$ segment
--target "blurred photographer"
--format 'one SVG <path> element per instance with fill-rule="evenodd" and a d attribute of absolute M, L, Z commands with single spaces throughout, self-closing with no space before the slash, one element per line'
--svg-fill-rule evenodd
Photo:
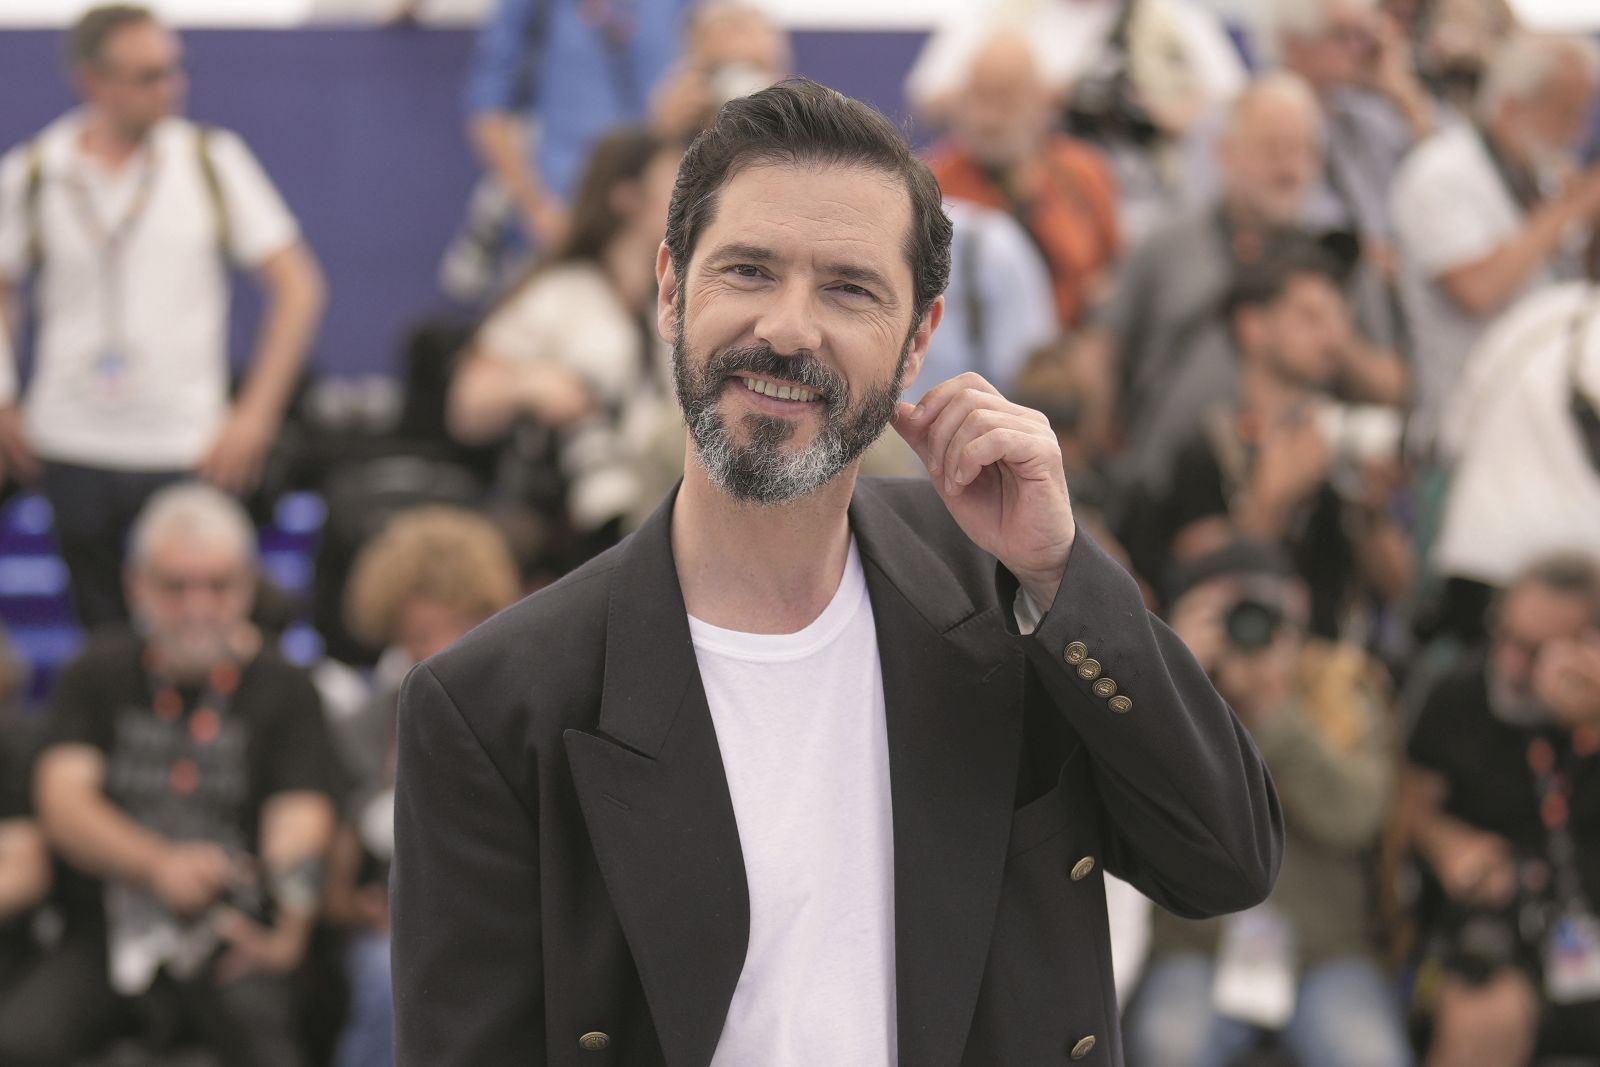
<path fill-rule="evenodd" d="M 307 676 L 278 657 L 248 620 L 258 576 L 255 532 L 237 502 L 210 487 L 182 483 L 154 495 L 132 530 L 127 582 L 137 630 L 106 630 L 61 674 L 53 695 L 48 739 L 35 776 L 35 804 L 44 832 L 69 867 L 61 895 L 66 931 L 56 965 L 9 995 L 25 1023 L 78 1045 L 68 1062 L 120 1036 L 134 1036 L 158 1050 L 198 1040 L 231 1067 L 298 1067 L 304 1063 L 294 983 L 319 905 L 340 777 L 314 689 Z"/>
<path fill-rule="evenodd" d="M 1093 148 L 1054 129 L 1054 102 L 1043 74 L 1040 44 L 1013 31 L 990 36 L 972 57 L 959 99 L 951 105 L 950 137 L 930 154 L 929 165 L 947 198 L 956 198 L 1007 212 L 1025 228 L 1044 257 L 1051 277 L 1056 314 L 1062 326 L 1072 326 L 1102 295 L 1120 245 L 1115 182 L 1104 158 Z"/>
<path fill-rule="evenodd" d="M 1600 95 L 1600 45 L 1585 36 L 1519 33 L 1501 42 L 1487 65 L 1470 120 L 1449 125 L 1416 147 L 1394 179 L 1391 197 L 1402 262 L 1400 281 L 1416 365 L 1416 413 L 1412 435 L 1418 446 L 1434 445 L 1451 394 L 1467 360 L 1490 326 L 1516 301 L 1556 282 L 1581 278 L 1583 244 L 1600 224 L 1600 163 L 1584 167 L 1578 151 L 1590 134 L 1589 118 Z"/>
<path fill-rule="evenodd" d="M 1285 554 L 1273 546 L 1237 539 L 1176 572 L 1170 621 L 1249 730 L 1279 788 L 1285 814 L 1285 859 L 1276 889 L 1264 904 L 1242 914 L 1197 923 L 1158 910 L 1153 914 L 1150 970 L 1133 1002 L 1125 1032 L 1129 1067 L 1224 1067 L 1270 1036 L 1293 1053 L 1300 1067 L 1404 1067 L 1412 1062 L 1394 988 L 1379 964 L 1369 886 L 1372 863 L 1391 802 L 1396 756 L 1385 676 L 1376 663 L 1355 647 L 1312 639 L 1307 632 L 1310 597 Z"/>
<path fill-rule="evenodd" d="M 1428 875 L 1419 909 L 1427 950 L 1418 981 L 1418 1006 L 1435 1018 L 1429 1067 L 1505 1067 L 1527 1063 L 1532 1055 L 1600 1056 L 1600 796 L 1600 568 L 1590 556 L 1550 556 L 1521 572 L 1494 607 L 1488 651 L 1436 685 L 1411 735 L 1403 794 L 1410 839 Z"/>
<path fill-rule="evenodd" d="M 1187 175 L 1181 150 L 1185 135 L 1219 112 L 1243 87 L 1248 75 L 1221 19 L 1208 6 L 1188 0 L 1006 0 L 1002 2 L 950 4 L 922 49 L 906 81 L 906 97 L 919 114 L 941 125 L 964 103 L 965 82 L 975 57 L 997 33 L 1017 33 L 1039 49 L 1039 74 L 1049 94 L 1052 122 L 1093 143 L 1110 157 L 1120 197 L 1119 218 L 1128 233 L 1141 237 L 1184 199 Z"/>
<path fill-rule="evenodd" d="M 652 94 L 650 112 L 651 126 L 665 138 L 686 143 L 710 123 L 718 109 L 727 102 L 770 86 L 792 72 L 792 53 L 787 35 L 762 8 L 750 0 L 700 0 L 686 13 L 685 54 L 670 70 Z"/>
<path fill-rule="evenodd" d="M 1238 356 L 1236 395 L 1231 403 L 1211 409 L 1197 432 L 1179 451 L 1163 490 L 1136 503 L 1122 519 L 1123 536 L 1143 576 L 1160 585 L 1167 566 L 1190 561 L 1240 534 L 1285 549 L 1311 593 L 1309 628 L 1315 636 L 1369 642 L 1374 618 L 1408 589 L 1412 569 L 1409 544 L 1390 507 L 1403 476 L 1398 466 L 1399 418 L 1388 408 L 1342 409 L 1333 400 L 1334 390 L 1370 352 L 1354 333 L 1337 263 L 1319 247 L 1300 243 L 1239 270 L 1224 307 Z"/>

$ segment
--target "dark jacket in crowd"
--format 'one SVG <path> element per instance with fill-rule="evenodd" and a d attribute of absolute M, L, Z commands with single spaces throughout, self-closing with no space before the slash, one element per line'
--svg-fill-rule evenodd
<path fill-rule="evenodd" d="M 1032 636 L 1018 636 L 1012 615 L 1015 580 L 967 540 L 926 481 L 861 481 L 850 509 L 878 633 L 886 711 L 893 817 L 898 1048 L 901 1062 L 922 1067 L 1063 1063 L 1075 1048 L 1085 1063 L 1122 1063 L 1102 879 L 1109 870 L 1177 913 L 1197 917 L 1250 907 L 1270 892 L 1282 857 L 1283 824 L 1275 790 L 1255 746 L 1174 633 L 1146 612 L 1134 581 L 1080 531 L 1058 597 Z M 670 548 L 671 499 L 626 542 L 496 618 L 412 673 L 401 699 L 393 902 L 398 1062 L 405 1067 L 589 1064 L 703 1066 L 711 1060 L 746 956 L 749 906 L 739 835 Z"/>

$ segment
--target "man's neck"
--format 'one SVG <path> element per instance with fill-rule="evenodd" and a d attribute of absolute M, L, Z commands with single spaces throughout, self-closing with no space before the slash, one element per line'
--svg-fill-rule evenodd
<path fill-rule="evenodd" d="M 80 147 L 85 155 L 110 169 L 119 169 L 135 156 L 141 149 L 146 138 L 144 134 L 135 134 L 113 122 L 102 112 L 92 108 L 87 113 L 80 141 Z"/>
<path fill-rule="evenodd" d="M 674 559 L 688 614 L 711 625 L 744 633 L 775 634 L 799 632 L 821 615 L 837 591 L 848 559 L 849 539 L 848 507 L 857 476 L 853 467 L 821 489 L 797 501 L 779 506 L 763 506 L 736 501 L 710 483 L 691 443 L 683 482 L 673 510 L 671 532 Z"/>

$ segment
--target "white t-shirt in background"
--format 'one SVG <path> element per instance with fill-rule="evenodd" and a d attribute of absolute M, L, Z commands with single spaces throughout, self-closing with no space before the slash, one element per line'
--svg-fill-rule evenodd
<path fill-rule="evenodd" d="M 0 279 L 17 284 L 30 268 L 27 199 L 30 146 L 37 143 L 43 173 L 34 211 L 45 252 L 33 299 L 38 345 L 25 399 L 25 421 L 34 449 L 46 459 L 111 469 L 187 469 L 199 464 L 227 415 L 229 276 L 219 244 L 219 214 L 202 169 L 197 126 L 181 118 L 167 118 L 152 131 L 144 148 L 123 166 L 112 171 L 81 152 L 84 113 L 73 111 L 0 159 Z M 207 135 L 207 148 L 226 209 L 229 261 L 252 269 L 299 238 L 298 225 L 244 141 L 222 129 Z M 131 214 L 120 271 L 122 319 L 119 338 L 109 338 L 107 265 L 101 237 Z M 107 365 L 123 367 L 113 383 L 104 380 Z M 117 350 L 120 359 L 106 363 L 107 350 Z M 0 370 L 0 390 L 9 378 Z"/>
<path fill-rule="evenodd" d="M 1445 127 L 1414 149 L 1397 173 L 1391 191 L 1391 214 L 1401 250 L 1400 289 L 1413 343 L 1415 409 L 1411 435 L 1422 448 L 1434 443 L 1448 400 L 1476 346 L 1497 315 L 1474 316 L 1452 301 L 1438 281 L 1441 276 L 1483 259 L 1523 229 L 1525 213 L 1511 195 L 1476 127 L 1465 121 Z M 1554 262 L 1536 270 L 1508 304 L 1573 272 L 1573 258 L 1559 255 Z"/>
<path fill-rule="evenodd" d="M 712 1067 L 885 1067 L 897 1063 L 892 815 L 883 684 L 872 609 L 857 547 L 852 539 L 841 586 L 822 614 L 802 631 L 784 635 L 756 635 L 720 629 L 690 616 L 690 631 L 731 794 L 749 890 L 750 922 L 747 955 Z"/>

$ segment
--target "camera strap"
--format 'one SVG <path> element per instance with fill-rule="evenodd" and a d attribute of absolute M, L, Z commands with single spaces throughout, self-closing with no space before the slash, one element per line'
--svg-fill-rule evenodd
<path fill-rule="evenodd" d="M 1544 950 L 1546 992 L 1553 1002 L 1564 1004 L 1600 999 L 1600 922 L 1584 891 L 1577 863 L 1576 841 L 1570 827 L 1574 763 L 1600 750 L 1600 739 L 1592 729 L 1574 731 L 1571 748 L 1560 754 L 1548 735 L 1540 735 L 1529 742 L 1526 753 L 1547 838 L 1547 852 L 1553 875 L 1557 912 L 1550 927 Z"/>
<path fill-rule="evenodd" d="M 1593 401 L 1584 390 L 1580 375 L 1587 329 L 1600 311 L 1600 286 L 1592 289 L 1594 295 L 1580 306 L 1569 323 L 1567 345 L 1568 410 L 1576 426 L 1585 455 L 1596 472 L 1600 475 L 1600 412 Z"/>
<path fill-rule="evenodd" d="M 1471 127 L 1508 194 L 1524 213 L 1530 212 L 1539 205 L 1543 198 L 1536 182 L 1524 171 L 1513 165 L 1495 143 L 1493 138 L 1481 125 L 1474 123 Z"/>

